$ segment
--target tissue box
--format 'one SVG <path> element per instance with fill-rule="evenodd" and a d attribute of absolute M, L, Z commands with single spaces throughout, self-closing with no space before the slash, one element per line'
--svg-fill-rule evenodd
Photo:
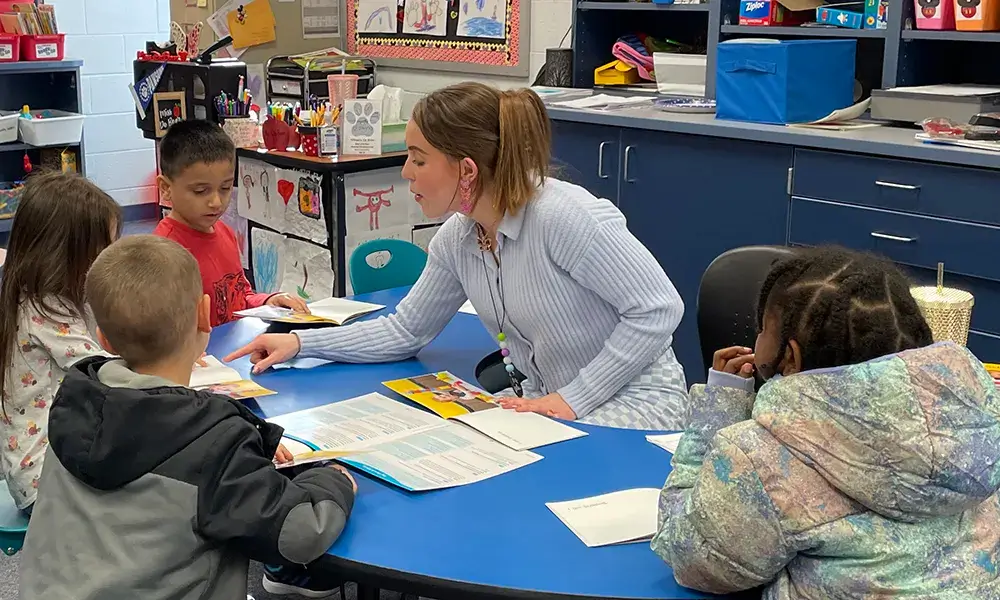
<path fill-rule="evenodd" d="M 718 45 L 716 82 L 717 118 L 754 122 L 778 124 L 810 122 L 823 118 L 833 111 L 850 106 L 853 102 L 855 70 L 856 40 L 812 40 L 806 39 L 775 42 L 723 42 Z"/>
<path fill-rule="evenodd" d="M 857 29 L 861 29 L 864 19 L 863 13 L 864 7 L 863 3 L 858 3 L 854 5 L 848 4 L 840 5 L 854 10 L 846 10 L 841 8 L 821 7 L 816 9 L 816 21 L 819 23 L 833 25 L 844 28 Z"/>
<path fill-rule="evenodd" d="M 384 123 L 382 126 L 382 153 L 399 152 L 406 151 L 405 131 L 407 123 L 405 121 L 396 123 Z"/>

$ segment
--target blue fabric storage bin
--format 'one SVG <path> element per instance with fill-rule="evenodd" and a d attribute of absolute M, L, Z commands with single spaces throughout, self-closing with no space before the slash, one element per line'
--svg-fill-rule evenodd
<path fill-rule="evenodd" d="M 758 42 L 724 42 L 717 46 L 716 100 L 717 104 L 716 118 L 744 121 L 777 124 L 810 122 L 824 117 L 833 111 L 853 104 L 855 72 L 856 40 L 790 40 L 776 43 Z"/>

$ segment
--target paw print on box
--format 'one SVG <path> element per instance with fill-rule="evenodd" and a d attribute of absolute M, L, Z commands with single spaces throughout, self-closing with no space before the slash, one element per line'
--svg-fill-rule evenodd
<path fill-rule="evenodd" d="M 353 111 L 349 111 L 345 114 L 345 118 L 351 126 L 351 135 L 359 137 L 373 136 L 375 132 L 374 125 L 378 124 L 380 119 L 380 111 L 375 109 L 374 105 L 368 104 L 355 103 L 353 107 Z"/>

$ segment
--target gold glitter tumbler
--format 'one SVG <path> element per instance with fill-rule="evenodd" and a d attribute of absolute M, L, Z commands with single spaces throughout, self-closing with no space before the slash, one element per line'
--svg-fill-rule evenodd
<path fill-rule="evenodd" d="M 950 341 L 963 345 L 967 343 L 974 298 L 971 293 L 953 288 L 943 287 L 944 264 L 939 262 L 937 273 L 937 286 L 911 287 L 911 293 L 919 306 L 931 330 L 935 342 Z"/>

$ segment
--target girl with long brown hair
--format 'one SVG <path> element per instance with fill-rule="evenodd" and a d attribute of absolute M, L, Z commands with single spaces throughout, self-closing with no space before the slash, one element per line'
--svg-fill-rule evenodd
<path fill-rule="evenodd" d="M 551 129 L 545 106 L 532 90 L 500 90 L 470 81 L 438 90 L 418 102 L 405 131 L 409 157 L 401 173 L 426 217 L 437 218 L 453 213 L 431 242 L 425 271 L 392 316 L 338 328 L 262 336 L 230 358 L 249 353 L 258 370 L 300 354 L 347 362 L 384 362 L 412 357 L 439 334 L 468 297 L 486 328 L 496 339 L 510 377 L 510 396 L 501 402 L 509 408 L 603 425 L 642 429 L 678 429 L 684 427 L 687 393 L 683 372 L 670 346 L 683 312 L 683 301 L 655 258 L 628 230 L 625 218 L 612 201 L 595 197 L 587 190 L 549 176 Z M 527 377 L 522 384 L 514 373 L 518 370 Z"/>
<path fill-rule="evenodd" d="M 103 352 L 93 333 L 93 326 L 85 300 L 84 286 L 87 272 L 99 253 L 119 236 L 122 218 L 119 206 L 97 186 L 80 176 L 55 172 L 44 172 L 30 176 L 12 225 L 0 288 L 0 421 L 0 466 L 17 507 L 28 512 L 35 502 L 37 484 L 47 443 L 46 435 L 49 407 L 68 367 L 82 358 Z"/>

